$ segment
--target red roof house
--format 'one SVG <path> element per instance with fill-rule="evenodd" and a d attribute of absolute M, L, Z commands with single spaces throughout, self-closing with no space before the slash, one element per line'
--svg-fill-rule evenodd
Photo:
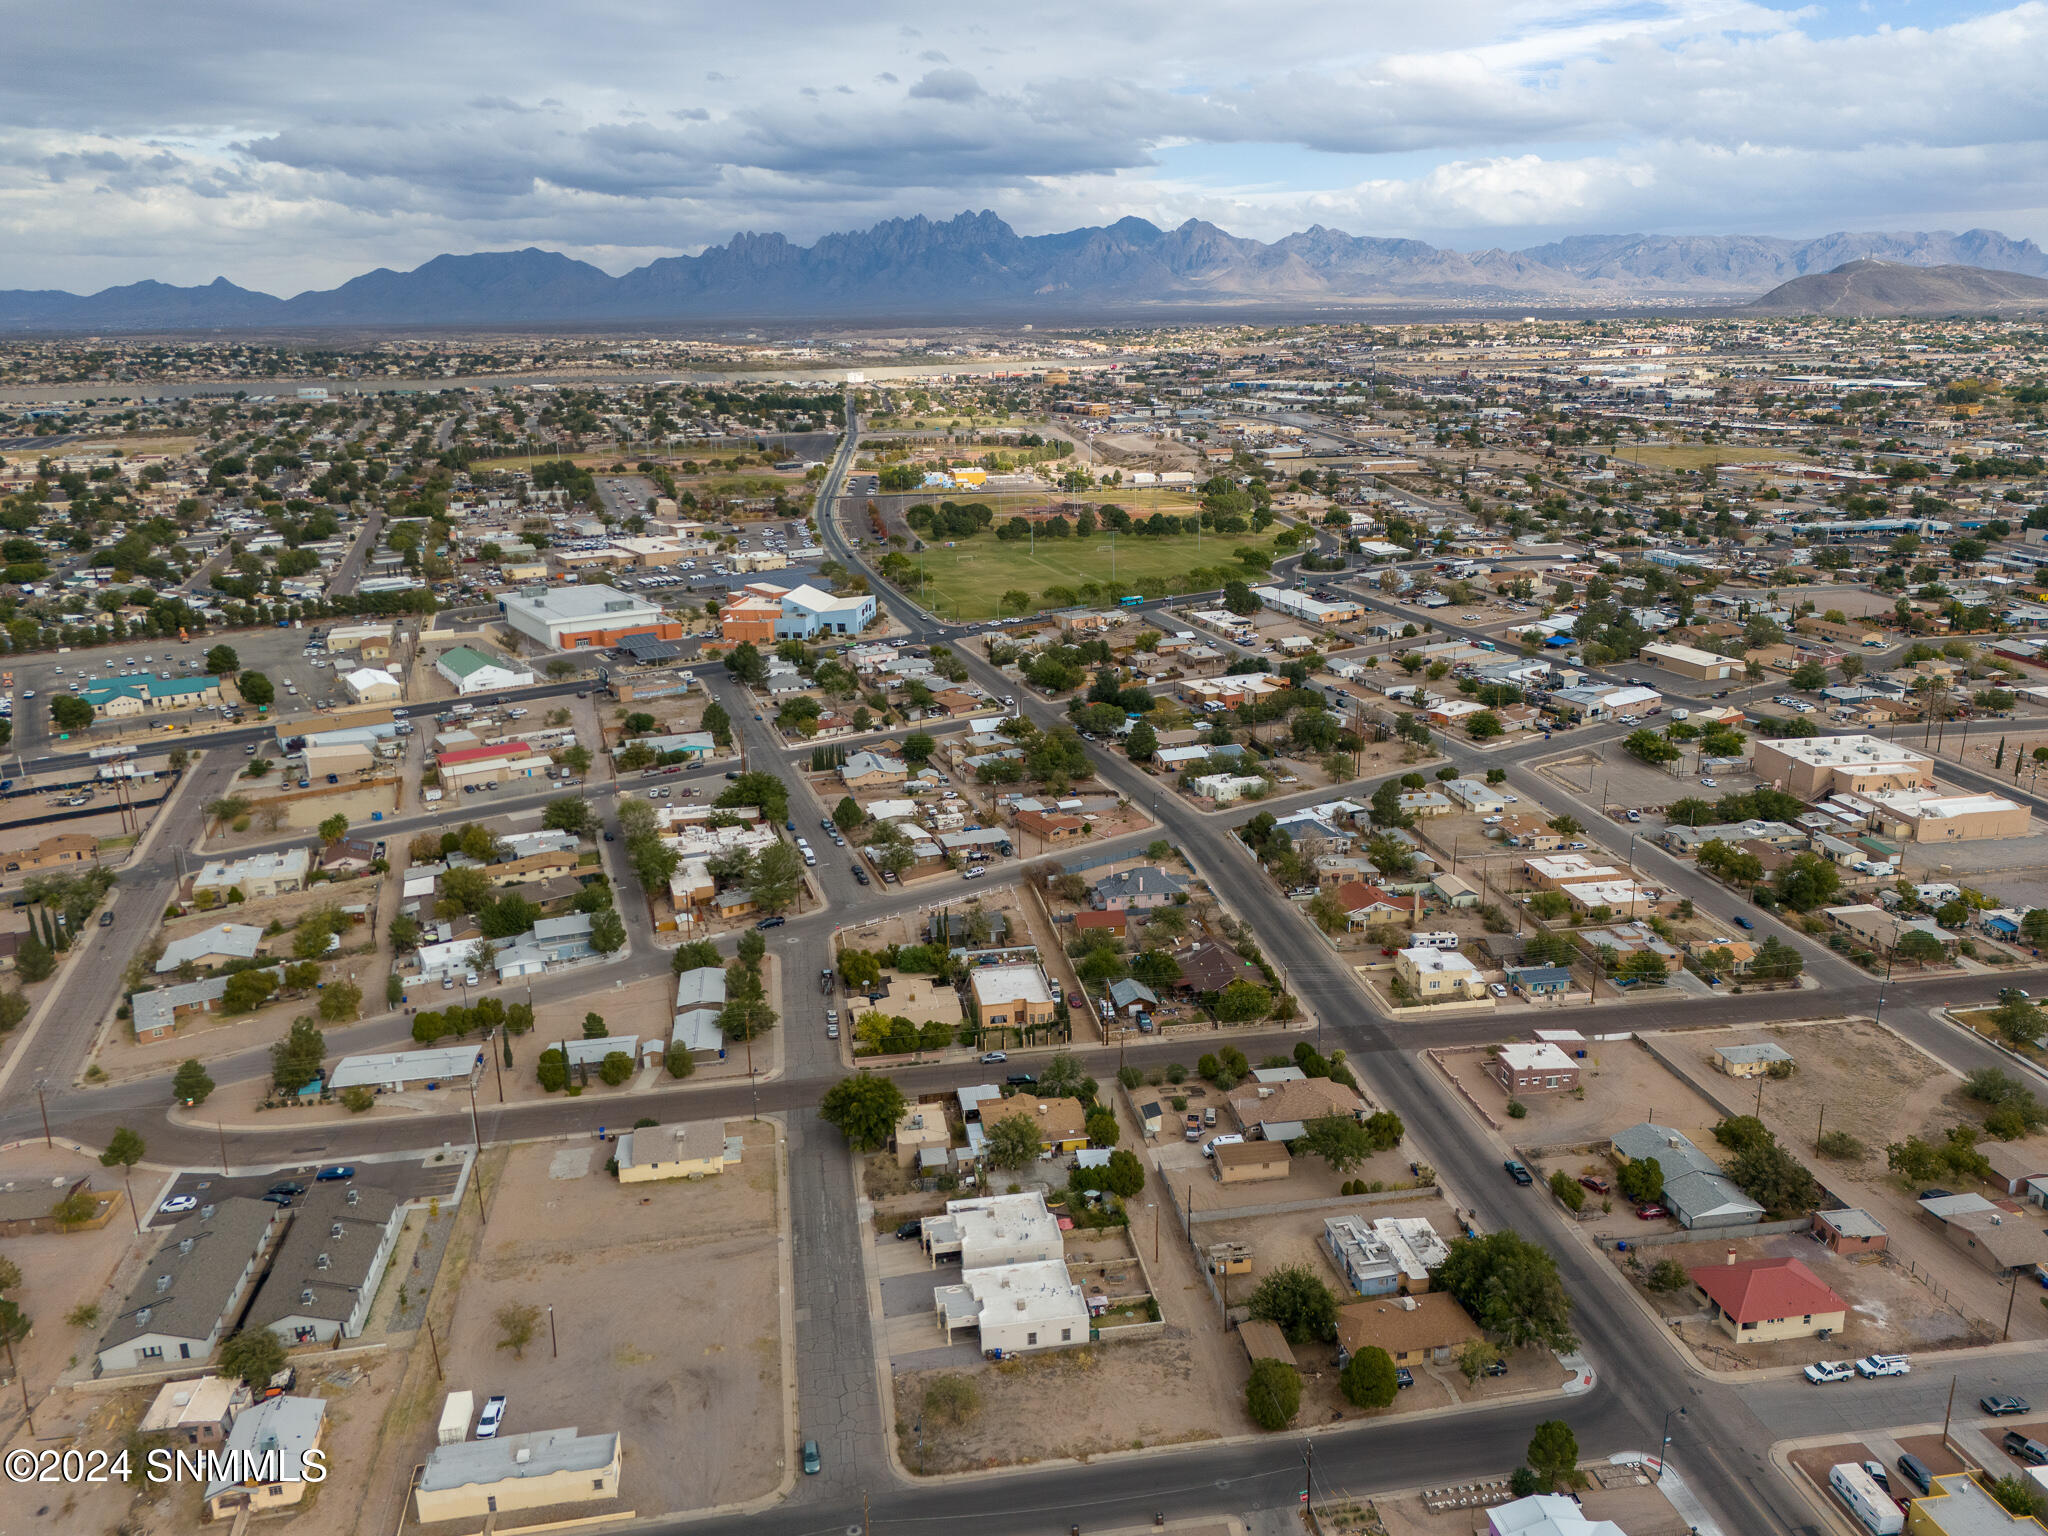
<path fill-rule="evenodd" d="M 1730 1262 L 1691 1269 L 1689 1278 L 1707 1300 L 1716 1319 L 1739 1342 L 1752 1342 L 1809 1336 L 1842 1329 L 1848 1304 L 1799 1259 L 1786 1257 L 1735 1262 L 1730 1249 Z"/>

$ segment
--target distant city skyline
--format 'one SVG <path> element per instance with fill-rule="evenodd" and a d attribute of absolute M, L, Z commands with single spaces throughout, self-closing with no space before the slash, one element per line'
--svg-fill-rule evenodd
<path fill-rule="evenodd" d="M 1314 225 L 1475 250 L 1626 231 L 1813 236 L 1827 231 L 1991 228 L 2048 243 L 2048 7 L 1883 0 L 1796 7 L 1745 0 L 1453 0 L 1431 7 L 1310 2 L 1271 8 L 1048 5 L 1029 12 L 900 6 L 742 8 L 499 4 L 286 12 L 240 0 L 180 11 L 91 1 L 16 18 L 10 125 L 0 136 L 0 287 L 90 290 L 145 278 L 193 284 L 218 276 L 283 296 L 439 254 L 543 246 L 620 273 L 660 256 L 695 253 L 742 230 L 781 232 L 802 243 L 894 216 L 990 208 L 1024 234 L 1139 217 L 1170 227 L 1192 217 L 1265 240 Z"/>

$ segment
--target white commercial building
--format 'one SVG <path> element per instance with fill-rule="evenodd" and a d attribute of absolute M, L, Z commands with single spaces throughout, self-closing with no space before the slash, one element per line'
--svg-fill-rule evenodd
<path fill-rule="evenodd" d="M 598 648 L 611 647 L 627 634 L 645 634 L 666 640 L 681 637 L 681 625 L 653 604 L 606 585 L 576 585 L 525 590 L 499 599 L 507 622 L 514 631 L 553 649 Z"/>
<path fill-rule="evenodd" d="M 382 670 L 365 667 L 348 672 L 340 679 L 353 700 L 358 703 L 395 702 L 401 698 L 403 690 L 397 678 Z"/>

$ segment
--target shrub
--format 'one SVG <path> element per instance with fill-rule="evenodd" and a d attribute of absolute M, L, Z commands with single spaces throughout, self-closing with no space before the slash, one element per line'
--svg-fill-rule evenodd
<path fill-rule="evenodd" d="M 1667 1258 L 1658 1262 L 1651 1270 L 1647 1282 L 1651 1291 L 1670 1292 L 1679 1290 L 1689 1283 L 1689 1277 L 1684 1265 L 1675 1259 Z"/>
<path fill-rule="evenodd" d="M 1866 1154 L 1867 1149 L 1864 1143 L 1846 1131 L 1836 1130 L 1825 1132 L 1818 1140 L 1819 1155 L 1833 1160 L 1848 1161 L 1860 1159 Z"/>
<path fill-rule="evenodd" d="M 1368 1408 L 1385 1408 L 1393 1402 L 1399 1388 L 1395 1365 L 1387 1351 L 1375 1346 L 1368 1346 L 1352 1356 L 1340 1375 L 1340 1389 L 1347 1400 L 1356 1406 Z"/>
<path fill-rule="evenodd" d="M 1518 1099 L 1511 1099 L 1506 1106 L 1506 1112 L 1511 1119 L 1521 1119 L 1526 1117 L 1528 1113 L 1527 1106 Z"/>
<path fill-rule="evenodd" d="M 1246 1401 L 1248 1414 L 1258 1426 L 1269 1431 L 1285 1429 L 1300 1407 L 1300 1379 L 1296 1368 L 1278 1360 L 1262 1359 L 1253 1365 L 1247 1384 Z"/>
<path fill-rule="evenodd" d="M 1550 1177 L 1549 1187 L 1556 1198 L 1570 1210 L 1576 1213 L 1582 1210 L 1585 1204 L 1586 1192 L 1571 1175 L 1562 1169 L 1556 1169 Z"/>
<path fill-rule="evenodd" d="M 374 1105 L 375 1093 L 369 1086 L 355 1085 L 342 1090 L 340 1094 L 341 1103 L 352 1113 L 361 1113 L 369 1110 Z"/>

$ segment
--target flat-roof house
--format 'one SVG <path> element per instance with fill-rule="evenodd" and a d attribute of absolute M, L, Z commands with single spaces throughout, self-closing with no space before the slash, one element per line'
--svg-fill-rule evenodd
<path fill-rule="evenodd" d="M 1045 973 L 1036 963 L 978 967 L 971 972 L 970 982 L 978 1021 L 982 1027 L 1024 1030 L 1052 1023 L 1057 1009 Z"/>
<path fill-rule="evenodd" d="M 438 1082 L 465 1083 L 483 1068 L 484 1054 L 481 1046 L 467 1044 L 400 1052 L 365 1053 L 340 1058 L 329 1077 L 328 1086 L 335 1092 L 353 1086 L 368 1086 L 392 1093 L 403 1092 L 409 1085 Z"/>
<path fill-rule="evenodd" d="M 1395 976 L 1423 1003 L 1478 999 L 1485 1000 L 1489 998 L 1483 978 L 1470 959 L 1458 951 L 1417 947 L 1400 950 L 1395 957 Z"/>
<path fill-rule="evenodd" d="M 1713 1053 L 1714 1064 L 1725 1074 L 1737 1078 L 1752 1078 L 1766 1075 L 1776 1063 L 1792 1063 L 1794 1059 L 1783 1047 L 1771 1042 L 1718 1046 Z"/>
<path fill-rule="evenodd" d="M 2018 1201 L 1990 1201 L 1972 1192 L 1920 1200 L 1922 1219 L 1941 1233 L 1950 1246 L 2002 1279 L 2016 1271 L 2026 1274 L 2048 1264 L 2048 1236 Z"/>
<path fill-rule="evenodd" d="M 138 1425 L 140 1435 L 164 1435 L 172 1446 L 215 1447 L 223 1444 L 236 1414 L 250 1403 L 250 1389 L 238 1380 L 216 1374 L 165 1383 Z"/>
<path fill-rule="evenodd" d="M 963 1270 L 1063 1259 L 1064 1242 L 1057 1220 L 1046 1206 L 1041 1191 L 947 1201 L 946 1214 L 924 1218 L 922 1234 L 928 1253 L 934 1260 L 958 1254 Z"/>
<path fill-rule="evenodd" d="M 982 1350 L 1009 1355 L 1087 1343 L 1090 1337 L 1090 1314 L 1082 1287 L 1073 1281 L 1063 1258 L 964 1270 L 959 1284 L 937 1287 L 933 1295 L 940 1328 L 949 1340 L 961 1327 L 976 1326 Z"/>
<path fill-rule="evenodd" d="M 1535 1043 L 1510 1043 L 1500 1046 L 1492 1062 L 1491 1073 L 1506 1091 L 1513 1095 L 1522 1093 L 1571 1090 L 1578 1086 L 1580 1075 L 1577 1061 L 1552 1042 L 1540 1041 Z"/>
<path fill-rule="evenodd" d="M 168 1361 L 208 1359 L 236 1315 L 281 1212 L 272 1203 L 229 1196 L 177 1222 L 169 1229 L 98 1344 L 96 1359 L 99 1372 L 162 1369 Z"/>
<path fill-rule="evenodd" d="M 1030 1123 L 1038 1136 L 1041 1151 L 1074 1151 L 1086 1147 L 1088 1138 L 1085 1128 L 1086 1112 L 1078 1098 L 1039 1098 L 1029 1093 L 1022 1092 L 994 1103 L 984 1103 L 980 1121 L 986 1132 L 1006 1120 L 1020 1117 Z"/>
<path fill-rule="evenodd" d="M 1285 1143 L 1260 1139 L 1214 1147 L 1211 1162 L 1218 1183 L 1232 1184 L 1285 1179 L 1290 1174 L 1291 1155 Z"/>
<path fill-rule="evenodd" d="M 1868 1212 L 1856 1207 L 1830 1211 L 1815 1211 L 1812 1228 L 1824 1246 L 1839 1255 L 1883 1251 L 1888 1245 L 1888 1233 L 1882 1222 Z"/>
<path fill-rule="evenodd" d="M 422 1525 L 454 1520 L 478 1520 L 515 1511 L 605 1501 L 618 1497 L 621 1460 L 621 1437 L 614 1432 L 582 1436 L 574 1426 L 439 1445 L 429 1452 L 414 1494 L 415 1514 Z"/>
<path fill-rule="evenodd" d="M 192 894 L 210 893 L 218 899 L 224 899 L 229 890 L 239 891 L 243 898 L 253 900 L 301 891 L 305 888 L 311 865 L 311 851 L 303 846 L 276 852 L 262 853 L 229 862 L 209 861 L 193 879 Z"/>
<path fill-rule="evenodd" d="M 406 1204 L 387 1189 L 351 1182 L 318 1183 L 296 1202 L 288 1230 L 278 1247 L 268 1275 L 244 1326 L 269 1328 L 289 1347 L 360 1336 L 405 1219 Z"/>
<path fill-rule="evenodd" d="M 1690 1269 L 1689 1278 L 1708 1304 L 1710 1315 L 1736 1342 L 1762 1342 L 1840 1332 L 1846 1318 L 1847 1303 L 1798 1258 L 1782 1257 L 1729 1262 Z"/>

